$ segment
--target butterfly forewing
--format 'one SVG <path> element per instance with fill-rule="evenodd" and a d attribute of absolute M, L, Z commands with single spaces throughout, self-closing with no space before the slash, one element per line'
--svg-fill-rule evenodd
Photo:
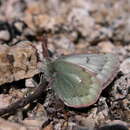
<path fill-rule="evenodd" d="M 70 63 L 76 64 L 95 74 L 95 75 L 99 80 L 101 83 L 103 88 L 105 88 L 107 86 L 108 82 L 114 78 L 117 73 L 119 65 L 119 61 L 117 56 L 113 54 L 79 54 L 81 55 L 76 55 L 66 56 L 61 59 Z"/>

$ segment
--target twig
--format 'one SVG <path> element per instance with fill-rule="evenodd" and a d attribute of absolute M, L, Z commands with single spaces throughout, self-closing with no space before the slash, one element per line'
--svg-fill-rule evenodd
<path fill-rule="evenodd" d="M 47 86 L 47 82 L 45 81 L 41 83 L 40 83 L 38 87 L 37 87 L 35 91 L 34 89 L 34 93 L 29 95 L 28 96 L 21 99 L 4 108 L 0 109 L 0 116 L 11 113 L 18 110 L 19 109 L 32 102 L 40 97 L 46 90 Z"/>
<path fill-rule="evenodd" d="M 44 35 L 42 38 L 42 42 L 43 42 L 42 46 L 43 54 L 44 58 L 48 59 L 49 58 L 48 49 L 48 44 L 47 46 L 48 42 L 47 35 Z"/>

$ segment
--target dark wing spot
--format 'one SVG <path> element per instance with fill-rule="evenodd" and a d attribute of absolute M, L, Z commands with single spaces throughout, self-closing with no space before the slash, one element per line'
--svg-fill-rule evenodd
<path fill-rule="evenodd" d="M 86 63 L 88 63 L 90 59 L 87 57 L 86 58 Z"/>

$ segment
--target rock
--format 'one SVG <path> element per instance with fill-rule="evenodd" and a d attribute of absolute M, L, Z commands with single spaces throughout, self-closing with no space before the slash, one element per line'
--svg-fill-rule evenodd
<path fill-rule="evenodd" d="M 2 7 L 3 7 L 1 10 L 1 12 L 4 12 L 4 14 L 6 18 L 6 19 L 11 20 L 13 18 L 21 18 L 23 16 L 23 12 L 24 8 L 26 8 L 25 2 L 22 2 L 18 0 L 10 0 L 12 1 L 8 0 L 6 1 L 8 2 L 4 2 Z"/>
<path fill-rule="evenodd" d="M 129 105 L 130 103 L 130 95 L 129 91 L 130 87 L 130 74 L 126 74 L 128 75 L 125 75 L 118 79 L 113 86 L 111 91 L 109 92 L 110 102 L 110 109 L 109 107 L 110 111 L 109 110 L 110 114 L 111 119 L 115 119 L 129 121 L 130 113 Z"/>
<path fill-rule="evenodd" d="M 56 48 L 58 53 L 61 54 L 65 54 L 74 52 L 75 47 L 74 46 L 73 42 L 66 36 L 63 34 L 55 36 L 51 39 L 50 43 L 51 41 L 53 45 L 54 44 Z"/>
<path fill-rule="evenodd" d="M 0 41 L 9 41 L 10 37 L 10 35 L 8 31 L 6 30 L 2 30 L 4 31 L 0 31 Z"/>
<path fill-rule="evenodd" d="M 1 118 L 0 119 L 0 130 L 27 130 L 27 128 L 22 125 L 20 125 L 20 124 L 7 121 Z"/>
<path fill-rule="evenodd" d="M 25 85 L 27 87 L 33 88 L 36 87 L 33 82 L 33 79 L 31 78 L 27 79 L 26 78 Z"/>
<path fill-rule="evenodd" d="M 130 58 L 127 58 L 127 60 L 126 58 L 120 66 L 120 71 L 121 71 L 125 74 L 130 73 Z"/>
<path fill-rule="evenodd" d="M 128 74 L 123 76 L 117 80 L 112 88 L 112 92 L 111 90 L 110 92 L 111 98 L 110 96 L 111 100 L 115 101 L 113 100 L 119 100 L 125 98 L 128 94 L 130 83 L 130 74 Z"/>
<path fill-rule="evenodd" d="M 53 127 L 53 126 L 54 125 L 50 124 L 44 128 L 42 129 L 45 130 L 54 130 Z"/>
<path fill-rule="evenodd" d="M 12 25 L 14 28 L 16 33 L 20 34 L 24 31 L 23 30 L 27 28 L 27 25 L 21 20 L 16 20 L 14 21 L 13 21 Z"/>
<path fill-rule="evenodd" d="M 78 129 L 82 128 L 86 128 L 88 130 L 94 130 L 95 126 L 95 122 L 94 121 L 92 118 L 93 117 L 83 117 L 78 115 L 77 114 L 76 119 L 79 123 L 78 127 L 80 128 Z"/>
<path fill-rule="evenodd" d="M 115 120 L 108 123 L 108 124 L 97 129 L 98 130 L 114 130 L 112 129 L 119 130 L 128 130 L 128 124 L 125 122 L 119 120 Z"/>
<path fill-rule="evenodd" d="M 15 81 L 26 78 L 29 78 L 33 76 L 38 73 L 39 73 L 37 66 L 38 64 L 37 56 L 37 52 L 32 43 L 27 41 L 23 41 L 18 44 L 11 47 L 10 47 L 6 45 L 0 45 L 0 85 L 5 83 L 9 83 L 10 82 Z"/>
<path fill-rule="evenodd" d="M 10 41 L 12 38 L 12 32 L 10 24 L 8 22 L 0 20 L 0 43 L 2 43 Z"/>
<path fill-rule="evenodd" d="M 33 110 L 33 111 L 28 112 L 28 117 L 23 120 L 22 123 L 23 124 L 28 127 L 32 128 L 36 128 L 34 130 L 37 128 L 38 129 L 42 128 L 42 124 L 43 126 L 44 122 L 45 124 L 48 119 L 46 111 L 44 107 L 42 106 L 44 105 L 38 104 Z"/>
<path fill-rule="evenodd" d="M 40 122 L 40 120 L 30 119 L 26 119 L 23 121 L 24 125 L 25 125 L 29 127 L 41 128 L 41 127 L 43 123 L 42 119 Z"/>
<path fill-rule="evenodd" d="M 4 94 L 0 94 L 0 109 L 6 107 L 10 104 L 12 96 L 11 96 L 7 94 L 7 95 Z"/>
<path fill-rule="evenodd" d="M 107 41 L 102 41 L 104 42 L 101 42 L 98 44 L 98 48 L 99 47 L 101 52 L 105 52 L 112 53 L 115 48 L 115 47 L 111 42 Z"/>

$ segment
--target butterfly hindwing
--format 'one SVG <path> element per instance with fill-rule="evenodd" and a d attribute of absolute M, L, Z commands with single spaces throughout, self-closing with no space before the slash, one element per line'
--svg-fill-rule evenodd
<path fill-rule="evenodd" d="M 54 82 L 53 83 L 53 88 L 58 96 L 63 100 L 64 100 L 65 104 L 72 107 L 82 107 L 87 106 L 91 104 L 96 101 L 101 92 L 102 88 L 101 89 L 100 84 L 94 76 L 81 67 L 77 66 L 77 65 L 62 61 L 58 61 L 52 64 L 54 68 L 56 73 Z"/>

